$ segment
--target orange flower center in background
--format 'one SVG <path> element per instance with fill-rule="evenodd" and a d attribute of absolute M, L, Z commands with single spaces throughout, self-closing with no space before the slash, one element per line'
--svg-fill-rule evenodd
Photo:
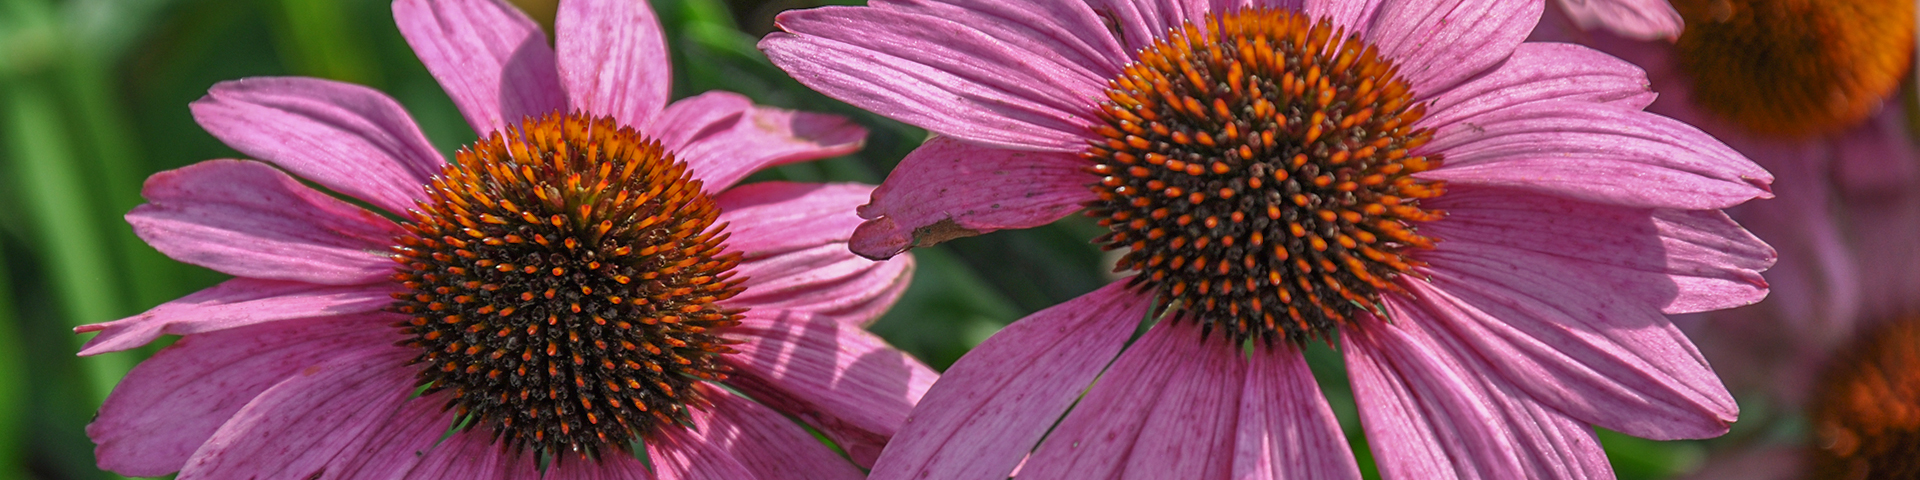
<path fill-rule="evenodd" d="M 1099 179 L 1087 213 L 1112 231 L 1094 240 L 1108 249 L 1128 249 L 1115 271 L 1137 270 L 1131 284 L 1158 293 L 1177 319 L 1193 319 L 1233 340 L 1294 341 L 1322 338 L 1363 310 L 1379 311 L 1379 293 L 1398 290 L 1392 279 L 1418 265 L 1403 255 L 1407 249 L 1431 247 L 1433 240 L 1416 233 L 1412 223 L 1437 219 L 1441 213 L 1421 209 L 1418 201 L 1442 195 L 1442 185 L 1409 176 L 1438 166 L 1440 159 L 1408 153 L 1431 139 L 1431 132 L 1411 126 L 1425 114 L 1425 105 L 1414 105 L 1407 85 L 1373 47 L 1297 13 L 1256 8 L 1206 20 L 1171 33 L 1143 51 L 1108 88 L 1096 131 L 1102 138 L 1082 153 Z"/>
<path fill-rule="evenodd" d="M 428 189 L 430 200 L 421 204 L 392 251 L 400 266 L 392 278 L 407 288 L 390 309 L 411 317 L 398 325 L 409 338 L 404 344 L 421 350 L 413 362 L 424 366 L 418 377 L 424 394 L 449 391 L 447 407 L 457 410 L 460 428 L 484 427 L 509 449 L 530 449 L 545 460 L 567 450 L 585 458 L 597 458 L 608 445 L 625 450 L 657 428 L 688 420 L 688 407 L 704 405 L 697 381 L 722 379 L 726 370 L 716 357 L 733 351 L 715 330 L 737 324 L 739 313 L 715 304 L 741 291 L 731 272 L 740 256 L 724 253 L 722 227 L 714 226 L 719 210 L 685 168 L 657 143 L 610 120 L 576 115 L 530 119 L 462 150 Z"/>
<path fill-rule="evenodd" d="M 1812 403 L 1811 419 L 1816 440 L 1813 450 L 1814 466 L 1808 478 L 1831 479 L 1903 479 L 1920 478 L 1920 317 L 1910 317 L 1860 335 L 1857 343 L 1844 351 L 1828 369 Z"/>
<path fill-rule="evenodd" d="M 1792 137 L 1805 137 L 1836 132 L 1856 124 L 1875 112 L 1898 88 L 1911 66 L 1915 37 L 1914 0 L 1674 0 L 1673 4 L 1685 20 L 1685 31 L 1678 40 L 1679 66 L 1693 81 L 1694 102 L 1719 116 L 1756 133 Z"/>

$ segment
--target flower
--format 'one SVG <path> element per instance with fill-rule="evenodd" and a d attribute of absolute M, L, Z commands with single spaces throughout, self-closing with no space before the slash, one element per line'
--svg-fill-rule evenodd
<path fill-rule="evenodd" d="M 1095 242 L 1126 253 L 1116 268 L 1136 275 L 1014 323 L 959 360 L 928 393 L 873 467 L 872 478 L 1002 479 L 1018 465 L 1020 478 L 1358 478 L 1352 455 L 1300 352 L 1315 338 L 1340 344 L 1368 442 L 1387 478 L 1574 478 L 1612 475 L 1590 425 L 1655 439 L 1702 438 L 1725 433 L 1738 408 L 1705 361 L 1664 315 L 1720 309 L 1758 301 L 1773 251 L 1718 211 L 1767 194 L 1771 175 L 1698 129 L 1641 110 L 1653 97 L 1639 68 L 1582 46 L 1522 42 L 1541 15 L 1541 1 L 1406 0 L 1270 2 L 1065 1 L 955 2 L 891 2 L 787 12 L 760 46 L 776 64 L 813 89 L 939 134 L 907 157 L 874 194 L 849 245 L 864 256 L 883 257 L 960 236 L 1041 225 L 1083 208 L 1110 231 Z M 1128 341 L 1142 321 L 1152 322 L 1142 337 Z"/>
<path fill-rule="evenodd" d="M 1666 0 L 1558 0 L 1556 4 L 1567 19 L 1582 30 L 1605 29 L 1622 37 L 1640 40 L 1653 40 L 1660 39 L 1672 41 L 1679 36 L 1683 26 L 1683 18 Z"/>
<path fill-rule="evenodd" d="M 856 151 L 866 132 L 842 118 L 755 106 L 739 94 L 712 92 L 668 103 L 669 67 L 661 30 L 644 1 L 568 0 L 559 6 L 557 50 L 523 13 L 494 0 L 398 0 L 393 9 L 402 33 L 482 138 L 445 163 L 394 100 L 366 87 L 308 78 L 252 78 L 218 84 L 191 109 L 206 131 L 247 155 L 267 161 L 212 160 L 151 176 L 142 192 L 149 201 L 126 216 L 138 235 L 168 256 L 239 277 L 123 320 L 79 327 L 97 333 L 82 356 L 137 347 L 167 333 L 184 337 L 130 372 L 88 428 L 101 468 L 142 477 L 180 471 L 179 478 L 482 478 L 544 474 L 544 478 L 642 478 L 703 476 L 775 479 L 862 478 L 862 472 L 787 417 L 802 419 L 868 465 L 933 379 L 932 371 L 861 330 L 903 292 L 912 261 L 876 262 L 851 255 L 844 246 L 871 187 L 853 184 L 737 183 L 756 169 Z M 304 185 L 300 178 L 404 218 L 397 222 Z"/>

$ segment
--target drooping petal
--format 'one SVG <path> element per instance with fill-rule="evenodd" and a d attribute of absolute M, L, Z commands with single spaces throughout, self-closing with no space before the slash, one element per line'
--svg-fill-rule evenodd
<path fill-rule="evenodd" d="M 540 27 L 523 12 L 502 0 L 396 0 L 392 6 L 396 23 L 402 35 L 422 62 L 452 99 L 472 127 L 484 137 L 509 125 L 518 125 L 522 118 L 562 112 L 568 105 L 557 71 L 555 55 Z"/>
<path fill-rule="evenodd" d="M 847 154 L 859 150 L 864 144 L 866 129 L 840 116 L 756 106 L 746 97 L 732 92 L 713 91 L 672 103 L 646 130 L 689 166 L 694 178 L 702 180 L 705 191 L 715 194 L 725 190 L 752 173 L 774 166 Z"/>
<path fill-rule="evenodd" d="M 426 197 L 423 186 L 439 173 L 445 162 L 426 140 L 405 110 L 387 95 L 366 87 L 321 79 L 289 77 L 258 77 L 217 83 L 206 96 L 189 104 L 194 118 L 209 133 L 244 155 L 264 160 L 329 189 L 358 198 L 391 212 L 403 213 Z"/>
<path fill-rule="evenodd" d="M 153 247 L 172 258 L 237 276 L 332 285 L 352 285 L 382 281 L 394 271 L 391 262 L 383 258 L 385 247 L 401 229 L 390 220 L 302 185 L 299 181 L 263 163 L 228 160 L 212 160 L 153 175 L 146 181 L 142 193 L 149 202 L 125 215 L 135 233 Z"/>
<path fill-rule="evenodd" d="M 1132 47 L 1125 46 L 1110 27 L 1109 18 L 1085 2 L 1009 2 L 993 0 L 945 0 L 936 2 L 919 0 L 880 0 L 869 2 L 870 7 L 882 9 L 891 9 L 948 19 L 975 29 L 997 40 L 1027 51 L 1053 51 L 1064 61 L 1063 65 L 1084 68 L 1096 76 L 1106 78 L 1119 74 L 1124 64 L 1131 60 Z"/>
<path fill-rule="evenodd" d="M 870 466 L 938 375 L 917 360 L 887 345 L 884 341 L 854 325 L 828 318 L 796 312 L 759 309 L 748 311 L 741 325 L 727 331 L 730 338 L 746 341 L 735 347 L 740 353 L 722 358 L 737 371 L 727 382 L 749 394 L 762 403 L 808 422 L 836 441 L 857 463 Z"/>
<path fill-rule="evenodd" d="M 1565 100 L 1612 104 L 1631 109 L 1643 108 L 1655 99 L 1644 72 L 1637 66 L 1584 46 L 1559 43 L 1523 43 L 1503 62 L 1481 76 L 1475 77 L 1455 87 L 1430 95 L 1432 103 L 1420 124 L 1436 126 L 1452 125 L 1505 107 L 1547 100 Z"/>
<path fill-rule="evenodd" d="M 1087 186 L 1098 178 L 1081 170 L 1088 163 L 1069 154 L 1013 151 L 976 146 L 949 138 L 935 138 L 909 154 L 874 192 L 872 202 L 859 208 L 859 216 L 868 220 L 855 231 L 850 244 L 854 252 L 870 258 L 886 258 L 916 247 L 930 246 L 954 238 L 976 235 L 1002 229 L 1032 227 L 1047 224 L 1079 209 L 1082 204 L 1096 198 Z"/>
<path fill-rule="evenodd" d="M 1203 337 L 1195 323 L 1161 321 L 1125 351 L 1050 434 L 1019 473 L 1023 480 L 1080 479 L 1084 478 L 1225 480 L 1231 477 L 1247 359 L 1239 345 L 1217 337 Z"/>
<path fill-rule="evenodd" d="M 936 478 L 958 480 L 1004 480 L 1115 355 L 1146 313 L 1150 297 L 1127 290 L 1123 282 L 1116 282 L 1093 292 L 1037 313 L 1000 331 L 955 363 L 928 392 L 872 468 L 872 478 Z"/>
<path fill-rule="evenodd" d="M 1251 357 L 1240 402 L 1232 478 L 1236 480 L 1289 479 L 1361 479 L 1351 450 L 1332 411 L 1299 350 L 1286 347 L 1265 348 L 1256 346 Z"/>
<path fill-rule="evenodd" d="M 905 291 L 914 266 L 911 256 L 878 262 L 855 255 L 848 250 L 847 240 L 861 220 L 853 210 L 868 199 L 873 187 L 859 184 L 817 184 L 762 181 L 725 191 L 716 200 L 722 211 L 718 222 L 729 224 L 729 246 L 743 254 L 743 260 L 734 272 L 747 278 L 744 292 L 728 301 L 729 305 L 745 308 L 808 312 L 861 326 L 876 319 Z"/>
<path fill-rule="evenodd" d="M 1635 207 L 1693 210 L 1719 209 L 1771 195 L 1766 188 L 1773 176 L 1705 133 L 1674 120 L 1635 110 L 1583 102 L 1541 101 L 1512 106 L 1436 127 L 1433 141 L 1418 152 L 1444 154 L 1444 166 L 1418 175 L 1456 185 L 1504 186 L 1598 203 Z"/>
<path fill-rule="evenodd" d="M 222 424 L 260 393 L 311 366 L 370 346 L 377 347 L 391 343 L 396 331 L 387 326 L 391 319 L 372 316 L 341 316 L 278 322 L 185 337 L 134 368 L 108 397 L 86 433 L 96 443 L 95 456 L 100 468 L 131 476 L 160 476 L 180 470 L 197 447 L 206 442 Z"/>
<path fill-rule="evenodd" d="M 133 317 L 75 328 L 76 333 L 100 332 L 83 347 L 79 354 L 85 356 L 137 348 L 162 335 L 184 335 L 210 332 L 256 324 L 298 318 L 343 315 L 378 311 L 393 303 L 391 292 L 398 291 L 397 287 L 385 284 L 349 286 L 323 286 L 297 282 L 237 278 L 158 306 Z"/>
<path fill-rule="evenodd" d="M 742 477 L 760 480 L 857 480 L 865 478 L 864 473 L 841 457 L 779 412 L 721 389 L 706 389 L 706 397 L 713 403 L 710 410 L 693 412 L 694 428 L 684 433 L 698 441 L 686 446 L 711 450 L 738 461 L 752 476 Z"/>
<path fill-rule="evenodd" d="M 1086 127 L 1095 123 L 1094 109 L 1106 79 L 1068 61 L 1052 50 L 1026 50 L 950 19 L 901 10 L 847 7 L 825 7 L 785 12 L 776 21 L 786 32 L 772 33 L 759 44 L 774 63 L 808 87 L 854 105 L 943 135 L 1002 148 L 1067 152 L 1081 151 L 1090 135 Z"/>
<path fill-rule="evenodd" d="M 1582 29 L 1604 29 L 1624 37 L 1641 40 L 1662 40 L 1673 41 L 1679 36 L 1683 28 L 1683 19 L 1667 0 L 1559 0 L 1559 4 L 1569 19 Z"/>
<path fill-rule="evenodd" d="M 671 64 L 662 30 L 655 14 L 645 0 L 572 0 L 561 3 L 554 19 L 558 74 L 573 109 L 585 111 L 597 116 L 610 116 L 623 125 L 637 127 L 647 125 L 669 101 L 672 79 Z"/>
<path fill-rule="evenodd" d="M 1164 36 L 1170 30 L 1177 30 L 1189 22 L 1198 23 L 1210 9 L 1210 1 L 1204 0 L 1086 0 L 1096 14 L 1107 23 L 1110 31 L 1124 43 L 1127 51 L 1135 52 L 1148 47 L 1158 38 Z"/>
<path fill-rule="evenodd" d="M 1391 60 L 1417 95 L 1429 95 L 1449 89 L 1505 60 L 1525 39 L 1539 21 L 1545 3 L 1540 0 L 1382 0 L 1363 35 L 1371 43 L 1379 48 L 1383 56 Z"/>
<path fill-rule="evenodd" d="M 700 434 L 682 429 L 663 429 L 658 436 L 660 441 L 650 442 L 646 446 L 648 455 L 661 480 L 725 480 L 754 478 L 749 468 L 738 459 L 717 448 L 710 448 Z"/>
<path fill-rule="evenodd" d="M 551 465 L 552 473 L 541 475 L 540 462 L 530 452 L 505 450 L 493 441 L 485 430 L 472 429 L 453 433 L 417 454 L 420 458 L 405 474 L 404 479 L 413 480 L 452 479 L 495 480 L 572 480 L 605 478 L 610 479 L 655 480 L 644 473 L 647 469 L 640 461 L 622 452 L 606 455 L 600 462 L 567 462 Z M 438 426 L 436 437 L 442 435 L 457 418 L 454 411 L 440 412 L 436 409 L 432 414 L 422 416 L 420 422 Z M 439 398 L 420 398 L 409 404 L 442 405 L 446 401 Z"/>

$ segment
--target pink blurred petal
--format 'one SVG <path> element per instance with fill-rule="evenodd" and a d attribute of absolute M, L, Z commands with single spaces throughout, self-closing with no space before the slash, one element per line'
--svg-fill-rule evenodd
<path fill-rule="evenodd" d="M 236 278 L 153 308 L 139 315 L 109 322 L 86 325 L 75 328 L 76 333 L 100 332 L 83 347 L 78 355 L 85 356 L 136 348 L 162 335 L 183 335 L 212 332 L 249 325 L 298 318 L 341 315 L 379 311 L 393 303 L 390 293 L 397 290 L 396 286 L 385 284 L 349 286 L 321 286 L 297 282 Z"/>
<path fill-rule="evenodd" d="M 1848 197 L 1885 197 L 1913 195 L 1911 187 L 1920 177 L 1920 147 L 1916 147 L 1914 138 L 1908 133 L 1905 102 L 1888 102 L 1886 108 L 1863 124 L 1845 131 L 1833 143 L 1836 148 L 1833 169 L 1839 187 Z"/>
<path fill-rule="evenodd" d="M 800 311 L 829 317 L 861 326 L 878 318 L 905 290 L 915 265 L 911 256 L 878 262 L 854 255 L 847 249 L 847 238 L 861 221 L 853 210 L 868 199 L 873 187 L 859 184 L 811 184 L 780 182 L 762 182 L 730 189 L 715 199 L 722 211 L 719 221 L 729 224 L 729 246 L 745 255 L 735 272 L 745 278 L 745 292 L 729 300 L 727 304 L 743 308 Z"/>
<path fill-rule="evenodd" d="M 1569 18 L 1581 29 L 1597 29 L 1602 28 L 1624 37 L 1640 40 L 1656 40 L 1675 41 L 1683 29 L 1683 19 L 1667 0 L 1559 0 L 1558 4 Z"/>
<path fill-rule="evenodd" d="M 1473 380 L 1482 375 L 1458 364 L 1456 357 L 1425 342 L 1415 342 L 1392 324 L 1366 316 L 1363 328 L 1346 328 L 1340 338 L 1363 427 L 1383 478 L 1398 480 L 1458 478 L 1525 478 L 1514 443 L 1501 432 L 1507 428 Z M 1387 310 L 1396 323 L 1431 321 L 1405 315 L 1406 309 L 1388 296 Z"/>
<path fill-rule="evenodd" d="M 855 231 L 850 244 L 854 252 L 870 258 L 886 258 L 916 247 L 930 246 L 954 238 L 977 235 L 1001 229 L 1026 228 L 1047 224 L 1081 208 L 1081 204 L 1096 198 L 1087 186 L 1099 178 L 1081 170 L 1088 163 L 1069 154 L 1015 151 L 982 147 L 943 137 L 933 139 L 909 154 L 874 192 L 872 202 L 858 210 L 861 217 L 869 219 Z"/>
<path fill-rule="evenodd" d="M 228 160 L 211 160 L 149 176 L 142 193 L 149 202 L 125 215 L 136 234 L 156 249 L 174 259 L 242 277 L 335 285 L 351 285 L 383 281 L 395 271 L 383 251 L 402 230 L 390 220 L 306 187 L 297 180 L 263 163 Z"/>
<path fill-rule="evenodd" d="M 1131 60 L 1130 48 L 1120 43 L 1102 15 L 1085 2 L 1008 2 L 996 0 L 879 0 L 868 3 L 875 8 L 897 10 L 944 18 L 974 28 L 995 39 L 1028 51 L 1051 51 L 1057 53 L 1066 64 L 1086 69 L 1096 76 L 1109 77 L 1119 74 L 1123 65 Z"/>
<path fill-rule="evenodd" d="M 755 106 L 744 96 L 731 92 L 713 91 L 673 103 L 645 130 L 688 165 L 695 178 L 701 180 L 708 193 L 721 192 L 754 172 L 782 164 L 839 156 L 859 150 L 864 144 L 866 130 L 839 116 Z"/>
<path fill-rule="evenodd" d="M 1203 337 L 1195 323 L 1160 321 L 1123 353 L 1051 432 L 1022 469 L 1021 480 L 1082 479 L 1168 479 L 1225 480 L 1232 474 L 1238 418 L 1247 362 L 1241 346 L 1215 336 Z"/>
<path fill-rule="evenodd" d="M 1232 477 L 1237 480 L 1275 479 L 1280 480 L 1354 479 L 1361 478 L 1350 447 L 1334 415 L 1299 350 L 1290 346 L 1266 347 L 1256 346 L 1253 350 L 1240 403 Z"/>
<path fill-rule="evenodd" d="M 557 70 L 573 110 L 584 110 L 598 116 L 612 116 L 620 125 L 636 127 L 647 125 L 669 101 L 672 80 L 671 63 L 658 19 L 645 0 L 571 0 L 560 3 L 554 22 L 556 32 Z"/>
<path fill-rule="evenodd" d="M 1150 298 L 1128 290 L 1122 282 L 1115 282 L 1091 293 L 1034 314 L 1003 329 L 956 362 L 928 392 L 873 467 L 871 478 L 934 478 L 950 480 L 1004 480 L 1062 414 L 1079 398 L 1083 388 L 1115 357 L 1146 312 Z"/>
<path fill-rule="evenodd" d="M 1849 229 L 1873 229 L 1877 225 L 1913 225 L 1904 219 L 1880 217 L 1873 205 L 1843 203 L 1839 191 L 1844 162 L 1831 162 L 1822 144 L 1800 143 L 1755 150 L 1754 159 L 1776 172 L 1775 199 L 1745 204 L 1728 211 L 1748 229 L 1780 251 L 1780 261 L 1765 273 L 1773 292 L 1762 307 L 1776 312 L 1772 328 L 1785 327 L 1806 344 L 1828 346 L 1849 337 L 1866 297 L 1896 277 L 1910 277 L 1910 262 L 1872 262 L 1863 264 L 1854 256 L 1857 251 L 1872 257 L 1904 258 L 1896 251 L 1920 239 L 1920 235 L 1895 236 L 1889 250 L 1855 250 L 1848 245 L 1848 237 L 1863 233 Z M 1899 275 L 1870 279 L 1865 274 L 1875 271 L 1899 271 Z"/>
<path fill-rule="evenodd" d="M 555 55 L 540 27 L 517 8 L 501 0 L 396 0 L 392 7 L 398 28 L 417 56 L 452 99 L 469 123 L 483 138 L 510 125 L 518 126 L 522 118 L 564 111 L 568 103 L 557 73 Z"/>
<path fill-rule="evenodd" d="M 424 186 L 445 164 L 403 108 L 385 94 L 362 86 L 311 78 L 281 77 L 258 77 L 217 83 L 207 95 L 189 105 L 195 120 L 209 133 L 245 155 L 270 162 L 305 179 L 395 213 L 403 213 L 425 198 Z"/>
<path fill-rule="evenodd" d="M 810 88 L 862 108 L 948 136 L 995 147 L 1064 152 L 1079 152 L 1091 136 L 1086 127 L 1095 123 L 1094 106 L 1107 79 L 1067 61 L 1051 50 L 1027 51 L 949 19 L 898 10 L 850 7 L 824 7 L 783 12 L 776 21 L 786 32 L 773 32 L 759 44 L 773 62 Z"/>
<path fill-rule="evenodd" d="M 1408 82 L 1416 95 L 1444 91 L 1504 61 L 1529 34 L 1540 18 L 1544 5 L 1542 0 L 1382 0 L 1375 15 L 1364 33 L 1364 38 L 1379 48 L 1383 57 L 1390 59 Z"/>
<path fill-rule="evenodd" d="M 855 326 L 826 317 L 764 309 L 749 310 L 740 326 L 727 330 L 727 336 L 747 342 L 734 347 L 741 352 L 723 359 L 737 371 L 726 383 L 752 395 L 759 401 L 808 422 L 836 441 L 858 464 L 870 465 L 938 375 L 915 359 L 888 346 L 883 340 Z"/>
<path fill-rule="evenodd" d="M 864 473 L 779 412 L 721 389 L 706 389 L 707 397 L 714 405 L 707 411 L 694 410 L 694 428 L 686 432 L 687 437 L 699 439 L 691 447 L 717 451 L 738 461 L 752 475 L 735 478 L 763 480 L 858 480 L 866 478 Z"/>
<path fill-rule="evenodd" d="M 1677 121 L 1636 110 L 1582 102 L 1544 101 L 1511 106 L 1448 125 L 1437 126 L 1434 141 L 1420 149 L 1420 153 L 1445 152 L 1445 166 L 1418 175 L 1459 185 L 1504 186 L 1598 203 L 1626 206 L 1697 210 L 1725 208 L 1751 199 L 1771 196 L 1766 188 L 1773 176 L 1707 134 Z"/>
<path fill-rule="evenodd" d="M 1450 125 L 1510 106 L 1549 100 L 1566 100 L 1613 104 L 1632 109 L 1643 108 L 1655 98 L 1644 73 L 1637 67 L 1606 54 L 1578 45 L 1551 43 L 1523 43 L 1517 47 L 1512 56 L 1483 75 L 1471 79 L 1454 88 L 1435 93 L 1422 125 Z"/>
<path fill-rule="evenodd" d="M 390 344 L 397 332 L 389 327 L 390 317 L 344 316 L 277 322 L 185 337 L 134 368 L 114 390 L 87 429 L 100 468 L 131 476 L 160 476 L 180 470 L 196 448 L 207 441 L 217 429 L 257 395 L 306 368 L 360 349 Z"/>

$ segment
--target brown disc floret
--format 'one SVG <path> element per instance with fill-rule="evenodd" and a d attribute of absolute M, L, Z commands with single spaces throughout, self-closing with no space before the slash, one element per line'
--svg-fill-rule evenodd
<path fill-rule="evenodd" d="M 1832 133 L 1853 126 L 1880 109 L 1885 100 L 1899 88 L 1912 63 L 1915 37 L 1914 0 L 1677 0 L 1672 3 L 1685 21 L 1685 30 L 1677 41 L 1678 66 L 1691 80 L 1693 101 L 1724 119 L 1760 134 L 1795 137 Z"/>
<path fill-rule="evenodd" d="M 1810 418 L 1815 439 L 1808 478 L 1827 479 L 1920 479 L 1920 315 L 1910 317 L 1861 333 L 1855 343 L 1842 351 L 1827 369 L 1812 401 Z"/>

